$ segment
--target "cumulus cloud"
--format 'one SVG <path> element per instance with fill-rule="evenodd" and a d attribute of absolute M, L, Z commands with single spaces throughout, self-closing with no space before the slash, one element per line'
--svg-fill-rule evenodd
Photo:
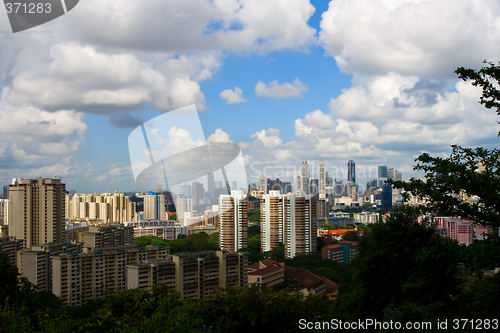
<path fill-rule="evenodd" d="M 332 0 L 326 12 L 322 14 L 320 40 L 328 54 L 334 57 L 341 70 L 350 73 L 362 73 L 376 75 L 384 75 L 392 71 L 406 76 L 421 75 L 432 77 L 443 76 L 453 76 L 453 72 L 458 66 L 475 67 L 484 59 L 494 60 L 498 58 L 500 47 L 500 33 L 498 27 L 498 18 L 500 14 L 500 3 L 477 0 L 451 0 L 437 1 L 403 0 Z"/>
<path fill-rule="evenodd" d="M 307 91 L 307 86 L 302 83 L 297 77 L 292 83 L 286 82 L 280 85 L 277 80 L 272 82 L 268 85 L 260 80 L 255 87 L 255 92 L 256 96 L 261 97 L 285 98 L 296 97 L 301 97 L 303 93 Z"/>
<path fill-rule="evenodd" d="M 226 104 L 243 103 L 248 101 L 244 98 L 243 99 L 243 94 L 242 90 L 238 87 L 235 87 L 234 91 L 230 89 L 225 90 L 220 93 L 220 97 L 221 99 L 226 101 L 228 103 Z"/>
<path fill-rule="evenodd" d="M 214 134 L 210 135 L 207 140 L 207 143 L 216 142 L 224 142 L 233 143 L 232 139 L 231 141 L 228 134 L 221 129 L 217 129 Z"/>

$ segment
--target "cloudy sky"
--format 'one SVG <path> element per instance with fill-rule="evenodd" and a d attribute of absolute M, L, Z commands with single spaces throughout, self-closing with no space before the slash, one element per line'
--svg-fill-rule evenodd
<path fill-rule="evenodd" d="M 7 185 L 12 177 L 61 176 L 67 188 L 83 192 L 104 191 L 118 187 L 123 191 L 140 190 L 135 184 L 129 154 L 128 137 L 137 126 L 166 112 L 194 104 L 198 111 L 205 138 L 234 142 L 240 147 L 250 183 L 263 172 L 285 179 L 306 159 L 311 165 L 323 159 L 334 178 L 344 179 L 348 160 L 355 160 L 361 185 L 374 176 L 373 167 L 384 165 L 400 170 L 405 178 L 411 176 L 415 157 L 424 152 L 445 156 L 451 145 L 498 147 L 498 116 L 477 103 L 481 91 L 458 79 L 454 71 L 458 67 L 481 68 L 483 60 L 498 61 L 500 53 L 500 2 L 487 0 L 335 0 L 331 1 L 287 0 L 81 0 L 77 7 L 62 17 L 41 26 L 15 34 L 11 32 L 5 8 L 0 9 L 0 168 L 0 182 Z M 176 140 L 196 141 L 178 128 Z"/>

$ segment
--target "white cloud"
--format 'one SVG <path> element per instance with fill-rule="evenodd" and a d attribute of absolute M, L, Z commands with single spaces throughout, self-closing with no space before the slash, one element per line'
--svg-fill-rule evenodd
<path fill-rule="evenodd" d="M 243 94 L 242 90 L 238 87 L 235 87 L 234 91 L 230 89 L 225 90 L 220 93 L 220 97 L 221 99 L 226 101 L 228 103 L 226 104 L 243 103 L 248 101 L 244 98 L 243 99 Z"/>
<path fill-rule="evenodd" d="M 472 0 L 447 0 L 437 1 L 403 0 L 332 0 L 329 5 L 329 9 L 322 15 L 320 39 L 326 51 L 335 58 L 340 69 L 344 72 L 383 75 L 392 71 L 406 76 L 421 75 L 436 77 L 441 75 L 452 77 L 455 69 L 460 66 L 469 67 L 477 67 L 483 59 L 496 60 L 500 51 L 500 31 L 499 27 L 500 3 L 494 1 Z"/>
<path fill-rule="evenodd" d="M 261 97 L 285 98 L 296 97 L 301 97 L 303 93 L 307 91 L 307 86 L 302 83 L 297 77 L 292 83 L 286 82 L 280 85 L 277 80 L 272 82 L 268 85 L 260 80 L 255 87 L 255 92 L 256 96 Z"/>
<path fill-rule="evenodd" d="M 279 137 L 279 132 L 278 130 L 273 128 L 269 128 L 267 131 L 265 130 L 260 131 L 255 133 L 250 136 L 256 139 L 257 137 L 256 142 L 260 142 L 261 143 L 267 148 L 272 148 L 278 146 L 282 144 L 282 140 Z"/>
<path fill-rule="evenodd" d="M 221 129 L 217 129 L 214 134 L 210 135 L 207 140 L 207 143 L 214 142 L 224 142 L 233 143 L 232 139 L 231 141 L 228 134 L 222 130 Z"/>

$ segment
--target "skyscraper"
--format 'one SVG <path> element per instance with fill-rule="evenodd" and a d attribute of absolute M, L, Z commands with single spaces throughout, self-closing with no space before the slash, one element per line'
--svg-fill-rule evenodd
<path fill-rule="evenodd" d="M 210 199 L 214 199 L 214 173 L 209 173 L 208 176 L 207 184 L 208 198 Z"/>
<path fill-rule="evenodd" d="M 259 178 L 258 183 L 258 189 L 261 191 L 265 192 L 266 190 L 266 181 L 264 176 L 262 174 Z"/>
<path fill-rule="evenodd" d="M 394 169 L 392 168 L 388 168 L 387 171 L 387 176 L 388 180 L 394 180 Z"/>
<path fill-rule="evenodd" d="M 394 180 L 397 181 L 401 181 L 402 179 L 402 173 L 397 170 L 396 169 L 395 174 Z"/>
<path fill-rule="evenodd" d="M 351 182 L 356 182 L 355 168 L 355 164 L 354 160 L 349 160 L 348 163 L 348 181 Z"/>
<path fill-rule="evenodd" d="M 219 246 L 222 250 L 226 250 L 232 252 L 248 247 L 248 214 L 247 212 L 248 208 L 247 199 L 242 190 L 231 191 L 231 195 L 221 195 L 219 198 L 219 209 L 220 213 L 219 220 Z"/>
<path fill-rule="evenodd" d="M 319 164 L 319 192 L 321 193 L 325 193 L 326 191 L 327 176 L 326 171 L 325 162 L 323 161 L 322 160 Z"/>
<path fill-rule="evenodd" d="M 307 195 L 309 192 L 309 174 L 307 161 L 303 161 L 302 163 L 301 176 L 301 190 L 305 192 Z"/>
<path fill-rule="evenodd" d="M 387 178 L 387 166 L 378 166 L 378 178 Z"/>
<path fill-rule="evenodd" d="M 27 248 L 34 246 L 53 242 L 62 241 L 62 235 L 64 227 L 65 211 L 65 184 L 61 184 L 61 179 L 36 178 L 38 179 L 14 179 L 9 188 L 9 235 L 24 240 L 24 246 Z"/>
<path fill-rule="evenodd" d="M 165 198 L 163 194 L 155 192 L 150 192 L 145 196 L 143 197 L 144 201 L 144 214 L 143 218 L 146 219 L 157 220 L 155 219 L 161 220 L 165 220 Z"/>

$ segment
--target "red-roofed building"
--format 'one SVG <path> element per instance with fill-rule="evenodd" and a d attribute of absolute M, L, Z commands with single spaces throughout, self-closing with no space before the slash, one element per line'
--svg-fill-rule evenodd
<path fill-rule="evenodd" d="M 329 259 L 334 261 L 346 263 L 346 264 L 350 263 L 351 259 L 357 254 L 358 242 L 342 241 L 337 244 L 326 246 L 322 248 L 322 259 L 324 260 Z"/>
<path fill-rule="evenodd" d="M 336 292 L 338 288 L 338 285 L 324 276 L 318 276 L 307 270 L 298 268 L 289 267 L 285 267 L 285 278 L 289 279 L 293 278 L 297 280 L 300 291 L 304 298 L 310 295 L 317 295 L 325 293 L 332 294 Z"/>
<path fill-rule="evenodd" d="M 248 276 L 248 283 L 256 283 L 271 286 L 279 284 L 284 281 L 284 267 L 275 261 L 270 259 L 264 259 L 258 263 L 248 266 L 249 275 Z"/>

